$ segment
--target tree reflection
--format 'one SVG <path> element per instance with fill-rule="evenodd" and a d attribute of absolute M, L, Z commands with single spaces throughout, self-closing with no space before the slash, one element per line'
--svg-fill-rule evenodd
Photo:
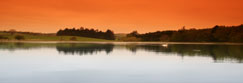
<path fill-rule="evenodd" d="M 108 54 L 111 52 L 112 52 L 114 45 L 112 44 L 58 44 L 56 47 L 57 51 L 61 52 L 59 53 L 70 54 L 74 55 L 76 54 L 80 55 L 91 54 L 99 52 L 104 51 Z"/>
<path fill-rule="evenodd" d="M 172 54 L 176 54 L 183 57 L 184 56 L 206 56 L 210 57 L 216 62 L 222 61 L 225 60 L 237 60 L 238 62 L 242 62 L 243 58 L 243 46 L 241 45 L 198 45 L 180 44 L 175 44 L 171 45 L 167 46 L 169 47 L 164 47 L 160 45 L 136 45 L 130 46 L 132 45 L 126 45 L 125 47 L 130 50 L 130 51 L 135 52 L 139 50 L 143 50 L 151 52 L 162 53 Z"/>
<path fill-rule="evenodd" d="M 147 45 L 141 44 L 128 44 L 124 45 L 108 44 L 88 43 L 65 43 L 67 44 L 61 43 L 54 43 L 56 44 L 50 43 L 4 43 L 0 43 L 0 50 L 6 50 L 13 51 L 21 49 L 24 50 L 34 49 L 47 48 L 52 48 L 57 49 L 58 53 L 62 53 L 65 55 L 83 55 L 92 54 L 90 55 L 100 52 L 105 52 L 108 54 L 113 51 L 113 49 L 119 50 L 123 48 L 127 49 L 127 50 L 135 53 L 139 51 L 141 51 L 154 52 L 159 54 L 162 53 L 168 55 L 176 55 L 184 57 L 185 56 L 195 56 L 210 57 L 216 62 L 232 61 L 243 62 L 243 45 L 215 45 L 197 44 L 199 45 L 193 44 L 172 44 L 165 47 L 164 47 L 160 44 L 145 44 Z"/>
<path fill-rule="evenodd" d="M 35 43 L 22 43 L 20 42 L 16 43 L 13 42 L 9 43 L 0 43 L 0 50 L 3 49 L 3 50 L 7 50 L 11 51 L 20 50 L 20 49 L 23 50 L 35 49 L 44 48 L 51 48 L 57 46 L 55 44 L 49 43 L 37 43 L 39 44 Z"/>

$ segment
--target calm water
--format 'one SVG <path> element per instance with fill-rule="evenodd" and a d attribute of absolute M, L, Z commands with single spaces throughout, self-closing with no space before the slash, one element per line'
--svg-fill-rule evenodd
<path fill-rule="evenodd" d="M 167 47 L 160 44 L 115 44 L 81 43 L 77 44 L 71 43 L 66 43 L 64 44 L 58 43 L 0 43 L 0 83 L 243 83 L 243 45 L 234 45 L 212 44 L 209 45 L 205 44 L 169 44 Z"/>

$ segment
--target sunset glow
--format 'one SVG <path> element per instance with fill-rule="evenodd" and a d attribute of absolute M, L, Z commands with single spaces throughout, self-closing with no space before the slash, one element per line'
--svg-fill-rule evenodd
<path fill-rule="evenodd" d="M 176 30 L 184 26 L 187 28 L 207 28 L 212 27 L 216 25 L 224 25 L 228 26 L 235 25 L 239 25 L 243 23 L 243 0 L 0 0 L 0 30 L 4 30 L 15 29 L 19 31 L 28 31 L 35 32 L 52 33 L 57 32 L 59 29 L 75 27 L 78 28 L 82 26 L 89 28 L 93 28 L 101 30 L 111 29 L 116 33 L 128 33 L 134 30 L 137 30 L 142 33 L 155 31 L 160 30 Z"/>

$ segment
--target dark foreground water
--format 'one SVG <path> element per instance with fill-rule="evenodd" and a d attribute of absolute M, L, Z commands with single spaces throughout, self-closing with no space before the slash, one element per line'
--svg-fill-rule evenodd
<path fill-rule="evenodd" d="M 157 44 L 135 44 L 137 43 L 129 44 L 124 43 L 122 44 L 104 44 L 92 43 L 94 44 L 82 43 L 78 44 L 70 43 L 63 44 L 59 43 L 12 43 L 0 43 L 0 83 L 243 83 L 243 45 L 206 44 L 171 44 L 167 45 Z"/>

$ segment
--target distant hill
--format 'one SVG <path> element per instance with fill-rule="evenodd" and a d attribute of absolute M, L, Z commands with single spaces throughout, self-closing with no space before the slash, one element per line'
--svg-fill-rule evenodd
<path fill-rule="evenodd" d="M 110 40 L 101 39 L 93 38 L 84 37 L 72 36 L 56 36 L 56 34 L 45 34 L 39 33 L 23 32 L 13 32 L 15 33 L 4 31 L 0 31 L 0 40 L 19 40 L 34 41 L 112 41 Z"/>

